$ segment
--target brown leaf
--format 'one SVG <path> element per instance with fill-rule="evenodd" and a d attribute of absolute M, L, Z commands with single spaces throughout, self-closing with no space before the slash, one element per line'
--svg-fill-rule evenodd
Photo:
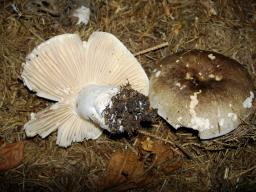
<path fill-rule="evenodd" d="M 173 151 L 173 149 L 168 145 L 160 141 L 154 141 L 149 138 L 146 138 L 146 140 L 142 141 L 141 144 L 143 150 L 150 152 L 156 155 L 154 160 L 155 166 L 159 167 L 162 170 L 167 173 L 168 172 L 172 172 L 176 170 L 182 166 L 181 157 Z"/>
<path fill-rule="evenodd" d="M 154 153 L 156 156 L 155 164 L 160 164 L 165 161 L 169 158 L 173 157 L 173 151 L 168 145 L 162 144 L 164 143 L 157 141 L 155 141 L 151 140 L 149 137 L 145 140 L 141 142 L 142 146 L 142 149 L 149 152 Z"/>
<path fill-rule="evenodd" d="M 173 161 L 171 161 L 165 162 L 163 166 L 162 167 L 163 172 L 166 174 L 171 173 L 182 167 L 183 163 L 182 165 L 182 162 L 180 158 L 174 158 Z"/>
<path fill-rule="evenodd" d="M 138 157 L 135 153 L 131 152 L 117 152 L 112 155 L 112 156 L 109 162 L 107 170 L 107 173 L 104 179 L 101 187 L 105 190 L 116 191 L 120 191 L 127 190 L 146 183 L 147 178 L 148 177 L 144 175 L 144 163 L 138 159 Z"/>
<path fill-rule="evenodd" d="M 14 168 L 21 164 L 23 160 L 24 156 L 24 143 L 20 141 L 15 143 L 3 145 L 4 146 L 0 147 L 0 171 L 3 171 L 8 170 L 12 168 Z"/>

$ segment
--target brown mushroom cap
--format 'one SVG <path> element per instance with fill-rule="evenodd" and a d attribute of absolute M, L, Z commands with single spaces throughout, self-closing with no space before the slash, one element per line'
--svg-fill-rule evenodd
<path fill-rule="evenodd" d="M 209 139 L 223 135 L 237 128 L 241 121 L 247 117 L 252 110 L 252 101 L 254 97 L 252 80 L 246 70 L 237 62 L 220 54 L 206 51 L 193 50 L 191 51 L 182 52 L 165 57 L 159 64 L 160 68 L 152 74 L 150 81 L 150 94 L 149 96 L 152 107 L 158 109 L 158 114 L 161 116 L 176 129 L 180 127 L 188 127 L 199 131 L 199 137 L 202 139 Z"/>

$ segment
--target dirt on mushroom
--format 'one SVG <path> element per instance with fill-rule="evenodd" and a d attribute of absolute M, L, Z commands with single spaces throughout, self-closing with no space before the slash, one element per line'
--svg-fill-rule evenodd
<path fill-rule="evenodd" d="M 126 85 L 121 87 L 120 92 L 116 96 L 112 97 L 111 101 L 111 106 L 107 106 L 105 110 L 103 111 L 106 124 L 109 128 L 112 134 L 124 133 L 124 132 L 131 136 L 137 133 L 137 131 L 143 128 L 151 127 L 151 124 L 155 122 L 157 118 L 156 110 L 151 108 L 148 97 L 142 94 L 135 90 L 133 90 L 129 84 Z"/>
<path fill-rule="evenodd" d="M 110 160 L 114 151 L 124 151 L 129 149 L 138 155 L 142 153 L 140 145 L 145 139 L 141 133 L 129 140 L 123 138 L 115 140 L 103 135 L 98 140 L 78 143 L 67 149 L 62 149 L 56 146 L 56 134 L 50 135 L 45 141 L 38 137 L 27 139 L 22 128 L 27 121 L 31 112 L 39 111 L 50 105 L 49 101 L 37 97 L 27 90 L 19 79 L 20 69 L 26 55 L 37 45 L 55 35 L 66 33 L 77 33 L 85 41 L 93 31 L 101 30 L 113 33 L 125 44 L 132 53 L 136 53 L 163 43 L 168 42 L 169 46 L 164 48 L 138 55 L 137 58 L 141 63 L 149 76 L 156 67 L 156 61 L 167 55 L 186 49 L 199 49 L 213 51 L 235 59 L 245 67 L 253 78 L 255 85 L 256 41 L 255 29 L 256 19 L 256 4 L 254 0 L 242 1 L 225 1 L 221 0 L 211 1 L 183 0 L 141 1 L 133 0 L 105 1 L 101 0 L 85 1 L 91 10 L 90 22 L 85 26 L 71 22 L 69 16 L 76 0 L 37 0 L 46 3 L 38 5 L 32 0 L 18 0 L 14 1 L 2 0 L 0 8 L 0 75 L 0 137 L 7 143 L 26 140 L 23 164 L 13 169 L 0 173 L 0 191 L 9 191 L 35 190 L 42 191 L 63 191 L 71 186 L 73 191 L 96 191 L 98 181 L 105 174 Z M 161 171 L 156 167 L 150 167 L 153 153 L 143 153 L 145 171 L 149 170 L 154 179 L 147 185 L 131 189 L 130 191 L 250 191 L 255 191 L 256 165 L 255 161 L 256 157 L 256 117 L 254 113 L 250 118 L 246 119 L 238 129 L 223 137 L 208 141 L 202 142 L 191 131 L 185 130 L 176 131 L 162 120 L 158 120 L 150 130 L 144 130 L 148 137 L 153 138 L 164 143 L 178 152 L 183 153 L 176 145 L 182 146 L 191 158 L 184 157 L 182 167 L 178 170 L 167 173 Z"/>

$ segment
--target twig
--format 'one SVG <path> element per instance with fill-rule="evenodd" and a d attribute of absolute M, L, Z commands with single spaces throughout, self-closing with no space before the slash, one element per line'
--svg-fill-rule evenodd
<path fill-rule="evenodd" d="M 256 75 L 255 74 L 255 72 L 254 63 L 251 63 L 251 66 L 252 74 Z"/>
<path fill-rule="evenodd" d="M 168 180 L 169 179 L 165 179 L 160 189 L 160 192 L 162 192 L 165 185 Z"/>
<path fill-rule="evenodd" d="M 193 159 L 193 157 L 189 154 L 188 154 L 184 148 L 180 145 L 176 143 L 166 139 L 164 139 L 158 136 L 145 131 L 139 130 L 138 133 L 151 137 L 164 142 L 171 144 L 171 145 L 176 147 L 187 156 L 188 159 Z"/>
<path fill-rule="evenodd" d="M 138 155 L 138 153 L 134 147 L 125 139 L 124 141 L 125 141 L 127 147 L 131 149 L 133 153 L 136 153 L 134 154 Z"/>
<path fill-rule="evenodd" d="M 146 53 L 160 49 L 168 46 L 170 44 L 167 42 L 163 43 L 162 43 L 153 47 L 151 47 L 147 49 L 140 51 L 134 54 L 134 56 L 142 55 Z"/>
<path fill-rule="evenodd" d="M 255 169 L 256 169 L 256 165 L 238 174 L 231 177 L 231 179 L 239 177 Z"/>

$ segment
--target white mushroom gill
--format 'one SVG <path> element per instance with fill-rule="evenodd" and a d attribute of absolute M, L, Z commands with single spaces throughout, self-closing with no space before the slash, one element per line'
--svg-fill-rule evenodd
<path fill-rule="evenodd" d="M 243 107 L 246 108 L 251 108 L 252 106 L 253 101 L 254 97 L 254 93 L 251 91 L 250 92 L 250 96 L 246 98 L 244 102 L 243 103 Z"/>
<path fill-rule="evenodd" d="M 72 142 L 80 142 L 86 139 L 96 139 L 101 135 L 102 131 L 99 126 L 104 127 L 104 121 L 102 117 L 102 112 L 105 106 L 110 105 L 111 97 L 116 94 L 120 86 L 125 85 L 128 81 L 132 88 L 144 95 L 148 95 L 149 83 L 146 73 L 138 61 L 124 45 L 114 35 L 104 32 L 93 32 L 86 42 L 81 40 L 79 36 L 75 34 L 64 34 L 53 37 L 39 45 L 27 56 L 21 76 L 25 85 L 39 96 L 57 102 L 51 106 L 33 115 L 30 120 L 24 126 L 25 131 L 27 136 L 32 137 L 39 134 L 43 139 L 53 132 L 58 131 L 56 143 L 60 146 L 65 147 L 70 146 Z"/>
<path fill-rule="evenodd" d="M 108 130 L 108 127 L 106 126 L 103 112 L 105 108 L 109 105 L 111 108 L 111 98 L 117 94 L 119 93 L 120 87 L 111 85 L 89 85 L 82 89 L 79 93 L 76 102 L 76 109 L 78 114 L 83 118 L 87 120 L 91 120 L 95 123 L 97 123 L 100 127 Z"/>

